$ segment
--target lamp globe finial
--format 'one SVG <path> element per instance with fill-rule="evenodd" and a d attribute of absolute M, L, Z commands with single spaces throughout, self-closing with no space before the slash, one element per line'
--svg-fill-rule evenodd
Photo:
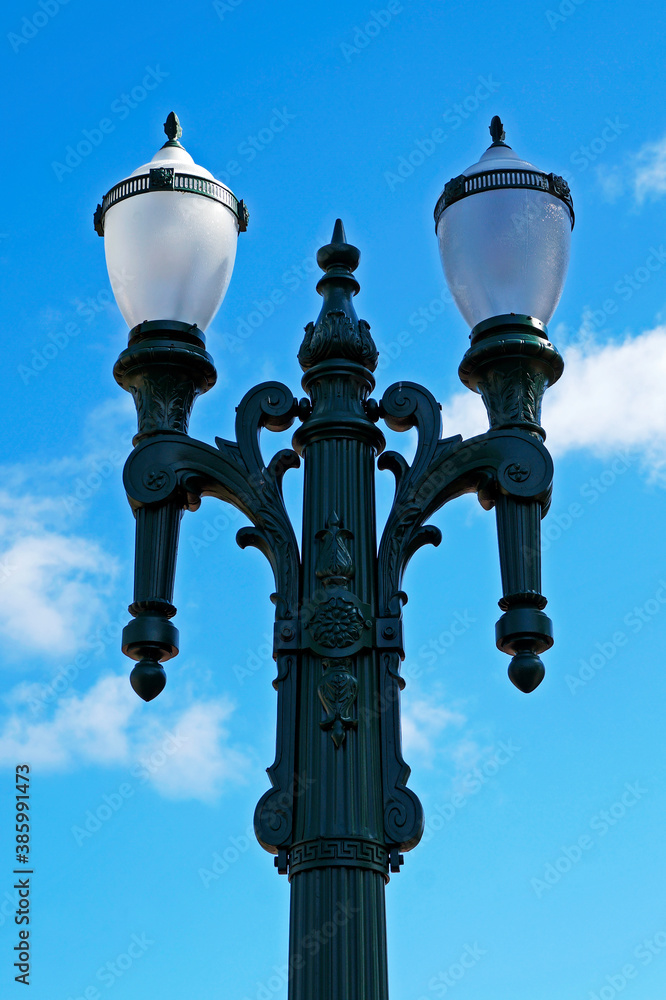
<path fill-rule="evenodd" d="M 179 139 L 182 135 L 182 128 L 178 116 L 172 111 L 168 115 L 163 127 L 168 141 L 163 146 L 180 146 Z"/>

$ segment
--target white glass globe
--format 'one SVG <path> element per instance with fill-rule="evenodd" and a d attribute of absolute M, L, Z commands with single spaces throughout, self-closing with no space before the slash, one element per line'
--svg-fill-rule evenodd
<path fill-rule="evenodd" d="M 220 202 L 200 194 L 170 190 L 149 190 L 110 205 L 104 216 L 104 237 L 106 261 L 113 292 L 120 310 L 130 328 L 144 321 L 173 320 L 196 325 L 203 331 L 215 316 L 228 287 L 234 266 L 239 225 L 232 211 Z M 215 180 L 209 171 L 195 164 L 191 156 L 180 145 L 165 145 L 151 160 L 134 171 L 130 177 L 147 176 L 153 168 L 175 168 L 175 172 Z"/>
<path fill-rule="evenodd" d="M 518 313 L 532 316 L 547 324 L 553 315 L 563 288 L 569 261 L 571 229 L 571 216 L 565 202 L 546 191 L 529 188 L 506 188 L 478 192 L 464 197 L 443 209 L 437 227 L 440 253 L 447 283 L 459 309 L 470 327 L 497 315 Z M 532 165 L 522 160 L 508 146 L 498 145 L 489 147 L 478 162 L 463 172 L 466 177 L 491 169 L 536 170 Z"/>

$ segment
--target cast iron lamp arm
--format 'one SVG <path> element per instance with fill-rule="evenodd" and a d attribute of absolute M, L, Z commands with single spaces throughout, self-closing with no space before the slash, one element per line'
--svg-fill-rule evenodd
<path fill-rule="evenodd" d="M 278 619 L 288 621 L 297 617 L 298 587 L 300 563 L 298 545 L 282 496 L 282 478 L 286 470 L 300 465 L 297 454 L 287 448 L 277 453 L 266 467 L 258 442 L 262 427 L 278 432 L 292 425 L 298 403 L 284 384 L 264 383 L 247 392 L 236 411 L 237 442 L 216 439 L 217 448 L 178 432 L 162 431 L 140 441 L 128 459 L 124 472 L 124 485 L 137 519 L 134 604 L 130 608 L 136 619 L 127 626 L 123 638 L 123 651 L 140 662 L 131 674 L 134 688 L 146 700 L 152 700 L 164 687 L 163 671 L 156 661 L 169 658 L 177 653 L 177 632 L 167 619 L 176 612 L 170 603 L 175 575 L 178 531 L 164 528 L 179 523 L 183 509 L 196 510 L 202 496 L 214 496 L 233 505 L 249 518 L 253 526 L 241 528 L 236 537 L 241 548 L 252 544 L 263 552 L 274 571 L 276 592 L 273 596 Z"/>
<path fill-rule="evenodd" d="M 486 510 L 498 505 L 498 537 L 504 596 L 499 606 L 506 612 L 497 626 L 497 646 L 514 656 L 509 673 L 514 684 L 524 691 L 532 691 L 544 674 L 537 654 L 553 645 L 549 619 L 541 613 L 546 602 L 540 593 L 540 518 L 547 509 L 552 487 L 552 459 L 537 435 L 519 427 L 492 430 L 464 442 L 460 436 L 440 439 L 441 423 L 438 404 L 427 390 L 411 382 L 392 385 L 381 398 L 380 411 L 390 428 L 400 432 L 415 426 L 418 431 L 417 451 L 411 466 L 395 451 L 380 456 L 377 466 L 390 469 L 396 477 L 396 492 L 378 551 L 380 613 L 396 619 L 395 629 L 400 631 L 401 607 L 407 600 L 402 588 L 403 574 L 412 555 L 425 543 L 438 545 L 442 539 L 439 529 L 424 522 L 450 500 L 467 492 L 476 492 Z M 522 604 L 517 615 L 514 605 Z"/>

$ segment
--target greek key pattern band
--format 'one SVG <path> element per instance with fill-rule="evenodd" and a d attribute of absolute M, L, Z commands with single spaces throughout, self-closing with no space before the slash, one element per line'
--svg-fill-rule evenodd
<path fill-rule="evenodd" d="M 299 872 L 316 868 L 341 866 L 371 869 L 384 875 L 388 882 L 388 851 L 384 846 L 376 842 L 366 840 L 345 838 L 326 839 L 326 838 L 296 844 L 291 848 L 289 856 L 289 877 Z"/>

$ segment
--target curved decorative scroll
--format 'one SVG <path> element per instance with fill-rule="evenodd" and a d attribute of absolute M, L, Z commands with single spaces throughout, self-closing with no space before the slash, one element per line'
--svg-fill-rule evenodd
<path fill-rule="evenodd" d="M 459 436 L 438 440 L 438 405 L 428 391 L 412 383 L 398 383 L 388 389 L 381 403 L 391 429 L 404 430 L 416 425 L 419 437 L 415 458 L 411 465 L 392 451 L 378 458 L 378 467 L 392 470 L 396 480 L 395 498 L 380 543 L 378 555 L 380 614 L 398 616 L 404 599 L 402 580 L 407 564 L 416 550 L 426 543 L 439 544 L 442 535 L 437 528 L 423 523 L 450 500 L 466 492 L 479 492 L 482 504 L 488 508 L 494 505 L 493 493 L 487 489 L 491 483 L 508 495 L 522 499 L 535 498 L 544 505 L 548 502 L 552 480 L 552 461 L 548 452 L 537 438 L 521 430 L 490 431 L 465 441 Z"/>
<path fill-rule="evenodd" d="M 381 725 L 384 801 L 384 831 L 388 843 L 396 845 L 400 850 L 409 850 L 415 847 L 421 839 L 424 825 L 423 807 L 414 792 L 406 786 L 411 772 L 402 755 L 399 701 L 399 693 L 405 682 L 400 676 L 398 670 L 400 660 L 398 651 L 382 653 L 380 661 L 380 704 L 387 706 Z"/>
<path fill-rule="evenodd" d="M 254 545 L 266 555 L 275 575 L 279 618 L 295 618 L 298 598 L 299 555 L 297 541 L 283 501 L 282 480 L 285 471 L 300 464 L 295 451 L 281 450 L 266 467 L 261 454 L 259 436 L 262 427 L 277 430 L 287 429 L 295 414 L 295 399 L 286 387 L 279 383 L 265 383 L 248 392 L 238 407 L 236 422 L 238 443 L 216 438 L 217 448 L 182 435 L 164 434 L 140 443 L 129 458 L 124 471 L 125 490 L 134 506 L 164 502 L 180 491 L 185 507 L 196 508 L 201 496 L 214 496 L 235 506 L 250 519 L 254 527 L 241 529 L 237 536 L 240 546 Z"/>
<path fill-rule="evenodd" d="M 263 794 L 256 807 L 254 817 L 255 834 L 262 847 L 270 853 L 277 853 L 279 848 L 290 846 L 293 821 L 293 802 L 296 792 L 294 770 L 294 737 L 296 730 L 296 656 L 281 653 L 277 659 L 278 674 L 273 686 L 278 690 L 278 711 L 276 753 L 274 762 L 267 770 L 272 787 Z"/>
<path fill-rule="evenodd" d="M 124 482 L 130 502 L 136 507 L 159 504 L 176 498 L 184 508 L 196 509 L 203 495 L 214 496 L 232 504 L 248 517 L 253 526 L 240 529 L 236 538 L 241 547 L 256 546 L 267 558 L 274 572 L 276 593 L 272 595 L 278 619 L 296 621 L 298 614 L 298 594 L 300 567 L 298 544 L 283 501 L 282 480 L 285 471 L 301 464 L 295 452 L 288 450 L 278 451 L 268 466 L 264 465 L 259 442 L 261 427 L 276 431 L 287 429 L 295 417 L 297 401 L 283 384 L 265 383 L 248 392 L 238 407 L 236 421 L 237 443 L 217 438 L 217 448 L 180 434 L 165 434 L 145 440 L 135 448 L 125 467 Z M 279 718 L 276 757 L 268 772 L 273 787 L 262 797 L 255 814 L 255 828 L 258 840 L 267 850 L 276 853 L 291 837 L 294 788 L 294 753 L 296 697 L 295 656 L 279 655 L 276 682 Z"/>
<path fill-rule="evenodd" d="M 400 382 L 388 387 L 381 402 L 384 419 L 391 430 L 402 432 L 416 426 L 418 434 L 417 448 L 411 467 L 398 452 L 387 452 L 378 459 L 378 468 L 391 470 L 396 478 L 396 492 L 393 505 L 383 533 L 379 551 L 379 597 L 380 615 L 399 616 L 403 597 L 400 585 L 405 568 L 413 553 L 421 546 L 427 543 L 438 545 L 442 539 L 438 528 L 431 526 L 419 531 L 427 515 L 423 515 L 413 485 L 425 476 L 437 451 L 442 457 L 463 441 L 460 436 L 441 440 L 441 419 L 440 406 L 428 390 L 412 382 Z"/>

